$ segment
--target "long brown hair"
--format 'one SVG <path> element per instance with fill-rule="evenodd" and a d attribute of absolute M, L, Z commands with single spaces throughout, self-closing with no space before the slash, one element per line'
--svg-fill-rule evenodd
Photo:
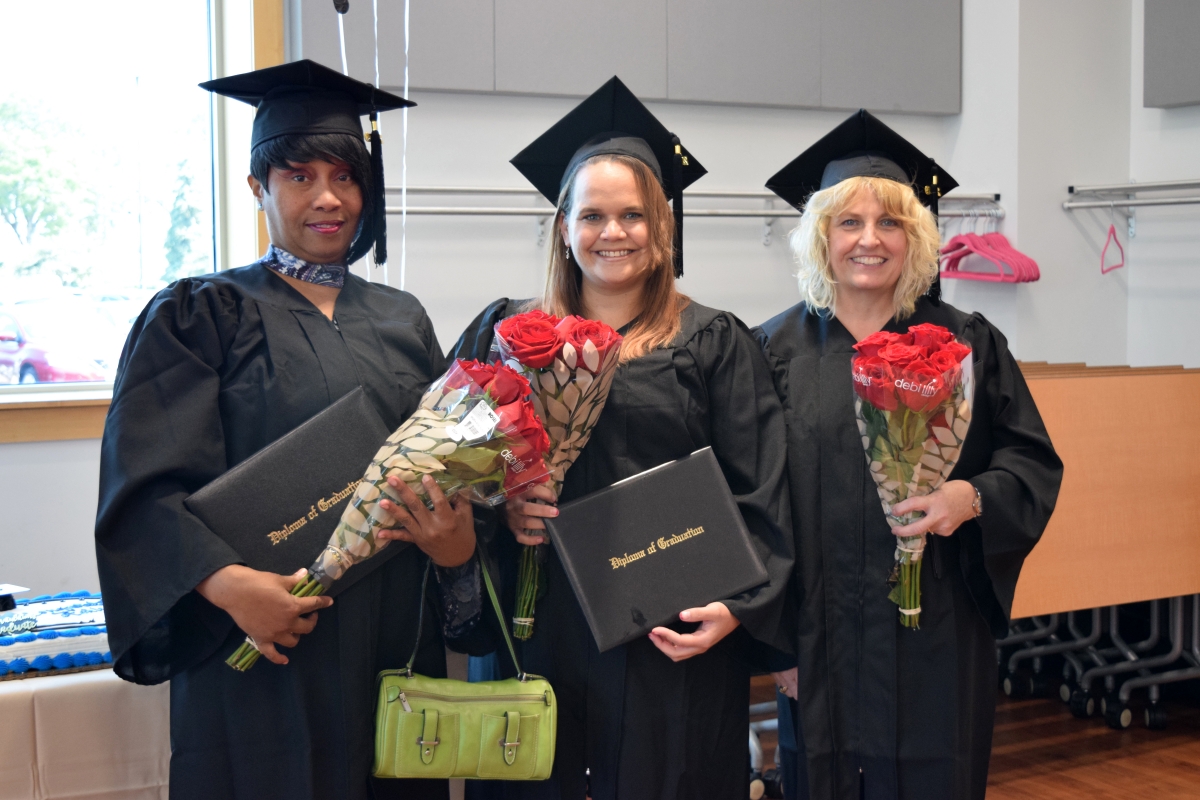
<path fill-rule="evenodd" d="M 655 175 L 645 163 L 632 157 L 618 154 L 601 154 L 583 161 L 570 176 L 561 190 L 551 231 L 546 282 L 543 294 L 534 305 L 556 316 L 583 315 L 582 273 L 559 233 L 562 221 L 572 212 L 573 193 L 576 177 L 585 165 L 606 161 L 622 164 L 631 170 L 636 180 L 649 233 L 649 273 L 643 286 L 641 311 L 623 342 L 619 362 L 624 363 L 645 355 L 654 349 L 669 345 L 681 329 L 680 314 L 690 299 L 676 290 L 673 262 L 674 219 L 665 195 Z"/>

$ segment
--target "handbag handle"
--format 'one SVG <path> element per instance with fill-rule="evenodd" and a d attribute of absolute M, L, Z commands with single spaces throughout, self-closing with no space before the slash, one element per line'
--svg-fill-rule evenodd
<path fill-rule="evenodd" d="M 528 679 L 528 675 L 522 671 L 516 655 L 514 647 L 504 622 L 504 617 L 485 562 L 482 555 L 478 555 L 480 569 L 487 592 L 496 615 L 509 652 L 516 670 L 518 680 L 524 682 Z M 432 567 L 432 562 L 430 558 L 426 564 L 422 582 L 416 641 L 411 655 L 405 667 L 405 671 L 408 677 L 413 677 L 413 666 L 420 646 L 429 573 Z"/>

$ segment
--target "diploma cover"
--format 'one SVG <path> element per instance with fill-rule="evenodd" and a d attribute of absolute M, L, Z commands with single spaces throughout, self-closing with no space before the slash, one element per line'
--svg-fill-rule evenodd
<path fill-rule="evenodd" d="M 559 507 L 559 517 L 545 520 L 551 538 L 601 653 L 647 634 L 652 628 L 678 622 L 679 611 L 726 599 L 766 582 L 769 578 L 711 448 L 705 448 L 685 457 L 649 470 Z"/>
<path fill-rule="evenodd" d="M 240 555 L 248 567 L 287 575 L 312 565 L 329 540 L 360 479 L 390 432 L 360 386 L 185 499 L 185 506 Z M 384 551 L 350 568 L 328 593 L 335 596 L 406 548 L 405 542 L 392 542 Z"/>

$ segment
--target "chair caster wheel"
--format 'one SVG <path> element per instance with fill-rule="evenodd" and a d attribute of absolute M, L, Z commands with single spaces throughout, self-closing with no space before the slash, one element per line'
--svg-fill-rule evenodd
<path fill-rule="evenodd" d="M 1030 682 L 1030 694 L 1034 697 L 1045 697 L 1050 693 L 1048 677 L 1042 673 L 1034 673 Z"/>
<path fill-rule="evenodd" d="M 1074 672 L 1069 669 L 1064 669 L 1062 682 L 1059 687 L 1058 693 L 1061 700 L 1064 704 L 1069 704 L 1072 693 L 1078 688 L 1078 683 Z"/>
<path fill-rule="evenodd" d="M 1105 704 L 1104 717 L 1107 724 L 1112 728 L 1118 730 L 1123 730 L 1128 728 L 1132 722 L 1133 714 L 1129 708 L 1117 698 L 1109 698 Z"/>
<path fill-rule="evenodd" d="M 1091 717 L 1095 712 L 1095 699 L 1089 694 L 1081 689 L 1075 689 L 1071 694 L 1069 701 L 1069 709 L 1074 717 L 1081 719 L 1085 719 Z"/>
<path fill-rule="evenodd" d="M 1147 728 L 1154 730 L 1161 730 L 1166 728 L 1167 724 L 1167 714 L 1165 709 L 1156 704 L 1151 704 L 1144 709 L 1144 721 Z"/>
<path fill-rule="evenodd" d="M 1010 673 L 1003 681 L 1003 690 L 1006 695 L 1011 698 L 1017 698 L 1028 697 L 1032 693 L 1033 685 L 1033 675 L 1029 670 L 1020 669 Z"/>

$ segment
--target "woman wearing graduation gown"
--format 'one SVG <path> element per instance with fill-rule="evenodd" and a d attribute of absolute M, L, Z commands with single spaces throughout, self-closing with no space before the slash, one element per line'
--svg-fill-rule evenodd
<path fill-rule="evenodd" d="M 764 324 L 759 332 L 774 369 L 787 420 L 792 520 L 796 536 L 800 723 L 811 797 L 839 799 L 984 798 L 998 680 L 994 638 L 1004 636 L 1020 567 L 1046 526 L 1057 496 L 1063 469 L 1004 336 L 980 314 L 963 312 L 929 294 L 938 270 L 938 236 L 935 216 L 918 202 L 954 188 L 954 181 L 912 146 L 865 111 L 858 113 L 771 179 L 768 186 L 804 211 L 793 237 L 802 302 Z M 905 528 L 889 529 L 856 427 L 850 367 L 856 341 L 880 330 L 898 332 L 925 323 L 944 326 L 973 349 L 975 384 L 973 415 L 958 465 L 938 492 L 896 505 L 894 513 L 924 512 L 924 518 Z M 897 606 L 888 599 L 897 535 L 915 535 L 928 530 L 919 630 L 901 627 Z"/>
<path fill-rule="evenodd" d="M 582 799 L 598 800 L 745 799 L 747 791 L 748 667 L 742 656 L 750 635 L 772 637 L 781 629 L 782 593 L 792 565 L 791 542 L 785 531 L 783 422 L 767 365 L 749 331 L 732 315 L 691 302 L 676 289 L 673 253 L 676 229 L 664 190 L 678 199 L 684 184 L 704 174 L 701 167 L 615 77 L 512 161 L 557 207 L 545 294 L 535 301 L 496 301 L 467 328 L 454 355 L 486 357 L 496 322 L 533 306 L 558 315 L 575 314 L 604 321 L 625 335 L 622 355 L 606 405 L 587 445 L 567 473 L 560 500 L 566 502 L 709 445 L 713 448 L 772 580 L 743 595 L 680 614 L 686 624 L 656 629 L 650 636 L 600 654 L 559 560 L 549 546 L 544 569 L 547 591 L 537 602 L 532 638 L 520 644 L 521 667 L 549 679 L 560 704 L 554 773 L 547 782 L 504 784 L 501 797 Z M 543 517 L 555 514 L 553 491 L 541 486 L 525 497 L 508 501 L 507 520 L 516 537 L 498 534 L 507 581 L 506 602 L 511 611 L 518 545 L 542 542 Z"/>
<path fill-rule="evenodd" d="M 138 318 L 125 345 L 103 438 L 96 547 L 114 667 L 121 678 L 143 684 L 171 682 L 171 798 L 286 798 L 290 800 L 447 797 L 447 782 L 371 782 L 375 674 L 403 664 L 417 639 L 417 611 L 426 557 L 417 548 L 393 543 L 392 557 L 336 598 L 294 598 L 287 592 L 302 575 L 283 576 L 249 569 L 234 550 L 186 509 L 183 499 L 360 385 L 390 429 L 413 412 L 426 386 L 443 371 L 443 356 L 426 313 L 414 296 L 352 276 L 347 266 L 382 240 L 382 174 L 372 172 L 358 115 L 409 103 L 306 61 L 210 82 L 205 88 L 257 104 L 250 183 L 266 214 L 271 244 L 265 257 L 251 266 L 179 281 L 160 291 Z M 438 565 L 475 564 L 470 504 L 441 504 L 437 512 L 406 519 L 407 533 Z M 445 675 L 444 651 L 436 622 L 426 625 L 417 666 L 424 674 Z M 224 661 L 249 634 L 265 656 L 252 670 L 237 673 Z M 457 571 L 438 569 L 439 579 L 453 579 Z"/>

